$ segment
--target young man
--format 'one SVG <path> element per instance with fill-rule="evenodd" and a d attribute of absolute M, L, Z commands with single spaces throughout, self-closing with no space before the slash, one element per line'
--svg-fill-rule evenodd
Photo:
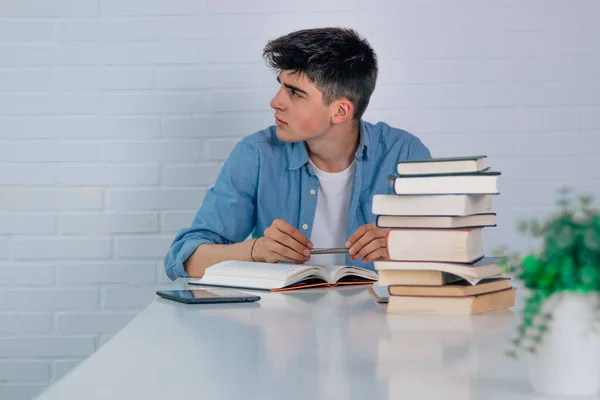
<path fill-rule="evenodd" d="M 172 279 L 182 276 L 201 277 L 207 267 L 224 260 L 301 263 L 353 265 L 373 269 L 372 261 L 387 258 L 385 237 L 387 230 L 376 227 L 371 209 L 373 194 L 392 193 L 387 186 L 387 177 L 395 172 L 396 162 L 405 160 L 430 158 L 430 152 L 420 140 L 408 132 L 380 123 L 374 125 L 361 120 L 376 84 L 378 71 L 376 55 L 368 43 L 352 30 L 337 28 L 320 28 L 294 32 L 269 42 L 264 50 L 264 57 L 277 72 L 281 87 L 269 104 L 274 110 L 275 125 L 246 137 L 235 146 L 224 165 L 214 186 L 208 191 L 191 227 L 178 232 L 164 261 L 167 275 Z M 314 247 L 348 247 L 349 254 L 330 255 L 328 259 L 311 258 L 309 250 Z M 244 241 L 251 233 L 253 239 Z"/>

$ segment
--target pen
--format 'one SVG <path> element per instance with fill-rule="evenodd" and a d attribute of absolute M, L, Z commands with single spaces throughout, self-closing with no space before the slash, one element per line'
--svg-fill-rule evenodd
<path fill-rule="evenodd" d="M 310 251 L 311 255 L 328 254 L 335 254 L 346 253 L 350 250 L 347 248 L 315 248 Z"/>

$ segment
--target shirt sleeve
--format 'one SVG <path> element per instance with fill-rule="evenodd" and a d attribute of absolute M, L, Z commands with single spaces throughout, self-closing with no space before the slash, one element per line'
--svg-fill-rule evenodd
<path fill-rule="evenodd" d="M 429 150 L 418 137 L 414 136 L 410 144 L 408 160 L 413 160 L 428 159 L 432 158 L 431 154 Z"/>
<path fill-rule="evenodd" d="M 256 199 L 259 165 L 259 156 L 257 147 L 244 139 L 235 146 L 221 170 L 213 187 L 208 190 L 200 208 L 196 214 L 191 226 L 179 231 L 163 261 L 167 276 L 172 280 L 181 277 L 190 277 L 185 271 L 183 264 L 192 253 L 202 244 L 229 244 L 241 242 L 252 232 L 256 223 Z"/>

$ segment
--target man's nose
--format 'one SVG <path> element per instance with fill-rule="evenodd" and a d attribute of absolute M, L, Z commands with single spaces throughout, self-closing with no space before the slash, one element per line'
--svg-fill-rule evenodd
<path fill-rule="evenodd" d="M 270 102 L 270 105 L 273 109 L 278 110 L 284 110 L 284 104 L 281 98 L 281 88 L 275 95 Z"/>

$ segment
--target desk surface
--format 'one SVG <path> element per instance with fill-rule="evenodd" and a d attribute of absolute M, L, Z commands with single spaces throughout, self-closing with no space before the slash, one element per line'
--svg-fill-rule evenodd
<path fill-rule="evenodd" d="M 248 304 L 188 305 L 158 298 L 117 335 L 67 376 L 39 396 L 38 400 L 113 399 L 134 399 L 155 400 L 194 398 L 203 399 L 476 399 L 520 399 L 541 398 L 531 393 L 522 364 L 505 356 L 508 333 L 517 320 L 511 310 L 470 317 L 414 316 L 385 314 L 385 305 L 373 302 L 365 286 L 334 289 L 313 289 L 282 293 L 257 292 L 262 296 L 261 302 Z M 187 288 L 185 281 L 177 280 L 172 288 Z"/>

